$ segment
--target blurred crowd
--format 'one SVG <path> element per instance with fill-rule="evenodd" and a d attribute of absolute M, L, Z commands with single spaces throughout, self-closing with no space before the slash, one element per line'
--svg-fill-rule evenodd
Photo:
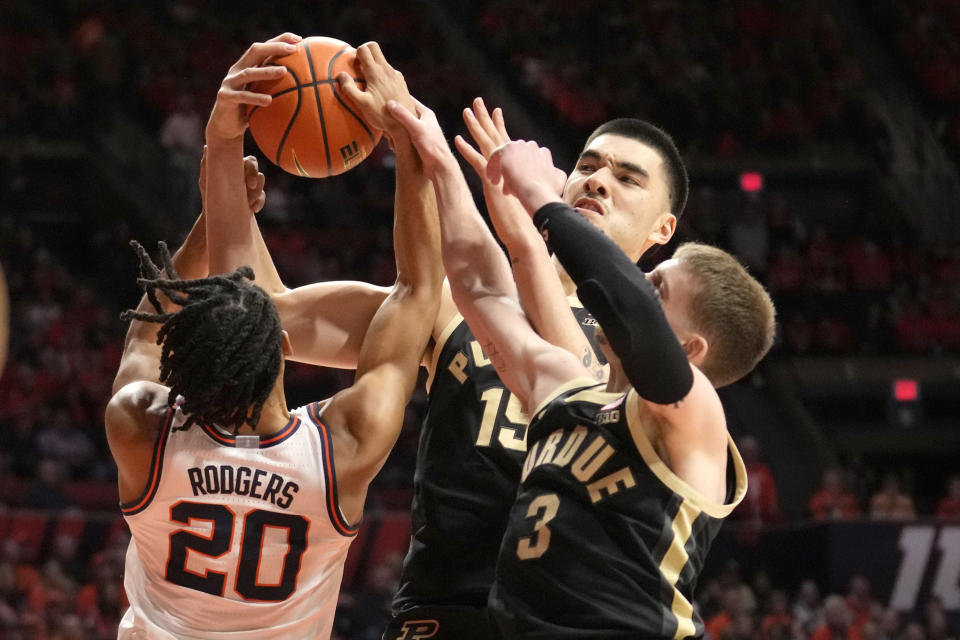
<path fill-rule="evenodd" d="M 960 54 L 960 5 L 950 0 L 885 0 L 867 4 L 864 14 L 870 18 L 884 37 L 895 44 L 903 77 L 921 94 L 935 132 L 952 153 L 955 159 L 960 159 L 960 71 L 954 62 Z"/>
<path fill-rule="evenodd" d="M 532 97 L 550 104 L 564 122 L 583 133 L 607 118 L 632 113 L 644 114 L 673 133 L 687 155 L 733 156 L 744 151 L 854 150 L 880 158 L 886 155 L 884 127 L 867 101 L 864 73 L 853 55 L 845 49 L 841 30 L 823 2 L 804 0 L 686 0 L 679 2 L 609 3 L 597 0 L 518 4 L 507 0 L 474 4 L 477 41 L 503 62 L 507 73 L 524 83 Z"/>
<path fill-rule="evenodd" d="M 945 478 L 938 495 L 915 496 L 911 486 L 914 478 L 910 470 L 888 470 L 878 473 L 876 469 L 866 468 L 861 465 L 838 465 L 827 466 L 822 473 L 819 484 L 809 496 L 804 513 L 806 519 L 816 522 L 852 521 L 862 519 L 875 521 L 900 522 L 932 517 L 943 522 L 960 522 L 960 473 Z M 786 520 L 779 501 L 776 474 L 765 458 L 759 440 L 749 433 L 736 438 L 748 475 L 748 489 L 745 498 L 732 515 L 733 520 L 762 530 L 763 525 L 782 524 Z"/>
<path fill-rule="evenodd" d="M 866 99 L 863 72 L 843 44 L 842 34 L 820 0 L 605 3 L 599 0 L 522 3 L 496 0 L 476 3 L 453 17 L 537 113 L 549 113 L 574 143 L 606 117 L 640 114 L 674 133 L 686 157 L 731 157 L 743 152 L 857 152 L 886 163 L 886 132 Z M 0 58 L 0 139 L 17 141 L 19 135 L 82 139 L 109 128 L 117 117 L 138 122 L 166 153 L 169 199 L 186 204 L 184 221 L 199 209 L 196 179 L 205 115 L 222 75 L 247 43 L 291 28 L 304 35 L 331 34 L 356 44 L 376 38 L 413 88 L 454 130 L 460 109 L 482 91 L 479 79 L 461 69 L 430 22 L 415 8 L 377 0 L 324 8 L 322 3 L 288 2 L 281 20 L 271 6 L 249 3 L 228 15 L 199 0 L 136 3 L 68 2 L 55 13 L 36 3 L 16 2 L 0 7 L 0 44 L 19 55 Z M 135 262 L 126 244 L 136 224 L 118 218 L 98 219 L 63 252 L 63 242 L 45 235 L 8 203 L 0 211 L 0 253 L 13 299 L 11 359 L 0 380 L 0 520 L 10 508 L 70 514 L 70 508 L 112 507 L 91 496 L 90 482 L 110 487 L 116 476 L 100 422 L 124 341 L 119 311 L 136 303 Z M 781 328 L 772 358 L 812 354 L 937 354 L 960 353 L 960 249 L 945 242 L 921 247 L 900 223 L 874 224 L 869 203 L 838 186 L 818 216 L 809 216 L 800 193 L 771 188 L 759 193 L 722 194 L 695 181 L 677 240 L 696 239 L 726 246 L 762 278 L 777 301 Z M 347 277 L 388 285 L 394 278 L 390 234 L 393 193 L 392 157 L 383 143 L 361 168 L 331 181 L 302 181 L 266 166 L 268 199 L 261 217 L 264 234 L 287 285 Z M 854 578 L 847 593 L 822 596 L 818 584 L 774 585 L 762 570 L 745 581 L 734 566 L 701 586 L 699 606 L 711 640 L 746 638 L 937 640 L 951 637 L 940 604 L 932 599 L 916 617 L 901 616 L 873 600 L 865 577 Z M 0 535 L 0 637 L 61 639 L 111 637 L 125 605 L 120 577 L 126 540 L 122 527 L 85 545 L 55 534 L 42 555 L 29 559 L 17 537 Z M 813 520 L 960 518 L 960 475 L 945 479 L 941 495 L 913 496 L 909 475 L 830 468 L 809 500 L 806 515 Z M 960 17 L 953 1 L 891 2 L 904 16 L 896 39 L 943 115 L 936 125 L 960 150 L 960 81 L 955 62 Z M 342 638 L 379 638 L 402 558 L 391 553 L 342 595 L 336 633 Z M 423 394 L 412 403 L 397 447 L 371 491 L 370 509 L 407 509 Z M 739 439 L 750 476 L 750 492 L 734 517 L 760 526 L 783 521 L 775 478 L 753 438 Z M 324 396 L 350 383 L 352 373 L 292 365 L 286 372 L 291 405 Z M 15 143 L 4 159 L 0 187 L 14 195 L 25 177 L 17 172 Z"/>

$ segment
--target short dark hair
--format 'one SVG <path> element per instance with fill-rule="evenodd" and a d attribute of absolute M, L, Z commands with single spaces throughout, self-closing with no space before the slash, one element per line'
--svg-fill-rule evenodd
<path fill-rule="evenodd" d="M 716 388 L 732 383 L 749 373 L 773 345 L 776 325 L 776 310 L 768 293 L 757 279 L 750 275 L 735 257 L 719 248 L 696 242 L 687 242 L 678 247 L 672 256 L 688 268 L 695 281 L 690 311 L 693 327 L 704 335 L 709 345 L 706 358 L 700 368 Z"/>
<path fill-rule="evenodd" d="M 663 157 L 667 169 L 669 198 L 672 212 L 679 222 L 688 197 L 689 181 L 687 171 L 679 152 L 672 138 L 667 132 L 653 124 L 636 118 L 617 118 L 604 123 L 595 129 L 586 140 L 583 149 L 587 148 L 594 139 L 603 134 L 611 134 L 631 138 L 643 143 L 653 148 Z"/>
<path fill-rule="evenodd" d="M 162 345 L 159 380 L 170 387 L 168 402 L 172 405 L 182 395 L 181 408 L 188 417 L 183 429 L 197 422 L 218 425 L 236 431 L 245 423 L 256 429 L 263 405 L 270 393 L 281 370 L 282 358 L 282 329 L 277 311 L 267 293 L 252 283 L 254 273 L 250 267 L 241 267 L 232 273 L 191 280 L 181 280 L 175 270 L 166 244 L 161 241 L 159 245 L 165 276 L 138 242 L 131 243 L 140 260 L 139 282 L 157 313 L 128 310 L 121 315 L 121 319 L 163 323 L 157 334 L 157 344 Z M 166 313 L 157 297 L 158 289 L 181 309 Z"/>

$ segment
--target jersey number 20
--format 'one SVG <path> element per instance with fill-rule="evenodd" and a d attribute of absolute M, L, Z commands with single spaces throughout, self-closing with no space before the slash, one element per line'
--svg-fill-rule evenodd
<path fill-rule="evenodd" d="M 302 516 L 255 509 L 245 515 L 242 529 L 240 554 L 236 569 L 235 591 L 245 599 L 266 602 L 277 602 L 285 600 L 294 592 L 303 554 L 306 548 L 309 522 Z M 188 550 L 213 558 L 218 558 L 229 552 L 232 546 L 235 514 L 225 505 L 188 502 L 181 502 L 171 507 L 171 518 L 173 522 L 189 525 L 191 520 L 209 521 L 213 525 L 210 538 L 182 530 L 170 534 L 170 549 L 165 578 L 175 584 L 221 597 L 224 593 L 226 573 L 209 570 L 201 574 L 186 569 Z M 261 585 L 258 580 L 263 539 L 267 527 L 287 530 L 288 548 L 278 584 Z"/>

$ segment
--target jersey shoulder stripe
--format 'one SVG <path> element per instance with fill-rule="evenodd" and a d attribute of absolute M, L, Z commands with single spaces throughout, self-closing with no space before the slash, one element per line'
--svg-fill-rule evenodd
<path fill-rule="evenodd" d="M 320 436 L 323 464 L 326 470 L 326 505 L 329 517 L 336 530 L 343 536 L 352 537 L 358 533 L 362 520 L 351 526 L 342 515 L 339 505 L 336 477 L 333 454 L 333 445 L 328 428 L 321 418 L 320 413 L 320 402 L 313 402 L 308 407 L 308 413 Z"/>
<path fill-rule="evenodd" d="M 715 518 L 726 518 L 745 496 L 747 487 L 747 478 L 745 466 L 732 437 L 728 434 L 728 447 L 729 459 L 732 463 L 735 480 L 735 487 L 729 500 L 722 505 L 706 497 L 676 475 L 659 456 L 642 427 L 640 415 L 642 415 L 640 404 L 643 400 L 632 388 L 627 394 L 627 424 L 634 443 L 645 464 L 666 487 L 689 502 L 708 515 Z"/>
<path fill-rule="evenodd" d="M 428 370 L 428 377 L 425 384 L 426 393 L 429 393 L 437 371 L 438 364 L 444 348 L 451 335 L 464 320 L 463 316 L 458 311 L 451 319 L 441 332 L 437 338 L 434 346 L 430 366 Z"/>
<path fill-rule="evenodd" d="M 545 397 L 538 405 L 535 411 L 531 413 L 531 422 L 539 418 L 549 405 L 566 392 L 579 388 L 601 391 L 607 383 L 600 383 L 588 377 L 579 377 L 568 381 L 560 385 Z"/>
<path fill-rule="evenodd" d="M 148 481 L 144 491 L 139 498 L 129 502 L 120 502 L 120 508 L 123 516 L 132 516 L 144 510 L 149 505 L 157 491 L 161 477 L 163 465 L 163 458 L 172 422 L 177 410 L 175 405 L 168 408 L 155 442 L 153 455 L 151 459 L 151 465 L 148 475 Z"/>

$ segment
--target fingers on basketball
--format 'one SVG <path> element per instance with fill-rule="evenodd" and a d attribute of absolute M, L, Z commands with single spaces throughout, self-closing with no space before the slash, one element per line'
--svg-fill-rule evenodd
<path fill-rule="evenodd" d="M 294 53 L 275 60 L 273 64 L 287 70 L 269 82 L 257 83 L 251 89 L 274 96 L 268 109 L 250 109 L 250 129 L 256 142 L 267 158 L 290 173 L 301 176 L 320 178 L 339 174 L 356 166 L 367 157 L 380 139 L 382 132 L 364 120 L 361 107 L 366 96 L 363 90 L 364 82 L 358 70 L 355 50 L 346 43 L 332 38 L 313 37 L 302 40 Z"/>

